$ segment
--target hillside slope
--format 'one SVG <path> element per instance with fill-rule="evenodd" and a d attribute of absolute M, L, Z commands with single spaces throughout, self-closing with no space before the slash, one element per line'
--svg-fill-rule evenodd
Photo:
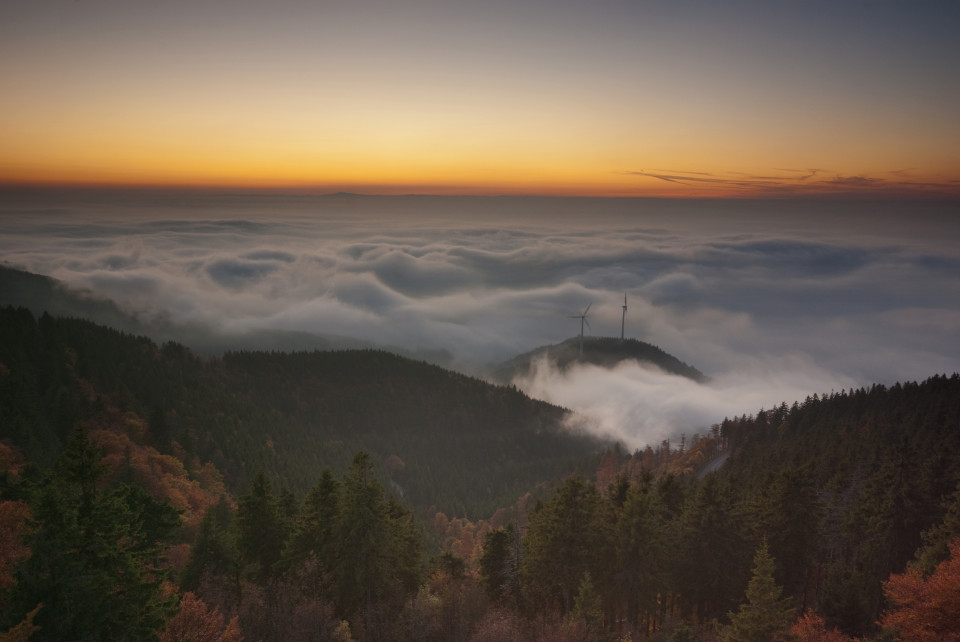
<path fill-rule="evenodd" d="M 577 364 L 588 364 L 611 368 L 624 361 L 633 360 L 641 364 L 650 364 L 668 373 L 686 377 L 698 382 L 704 382 L 708 379 L 703 373 L 653 345 L 634 339 L 621 340 L 617 338 L 601 337 L 584 337 L 583 342 L 583 353 L 580 355 L 580 337 L 574 337 L 558 344 L 542 346 L 516 357 L 497 366 L 488 375 L 491 380 L 506 384 L 512 382 L 515 377 L 528 375 L 534 363 L 541 359 L 545 358 L 562 370 Z"/>
<path fill-rule="evenodd" d="M 721 618 L 741 604 L 757 548 L 764 546 L 774 560 L 774 578 L 796 609 L 811 609 L 848 634 L 861 637 L 875 634 L 886 602 L 883 583 L 913 562 L 927 574 L 948 557 L 948 542 L 960 536 L 960 374 L 840 392 L 729 419 L 685 444 L 664 444 L 631 453 L 615 448 L 602 455 L 595 473 L 596 485 L 615 505 L 629 497 L 627 481 L 648 493 L 662 508 L 648 513 L 648 528 L 662 539 L 658 553 L 653 535 L 646 549 L 648 567 L 666 569 L 665 575 L 651 582 L 653 596 L 679 589 L 679 611 L 709 628 L 711 617 Z M 617 558 L 618 540 L 612 539 L 597 559 Z M 727 461 L 711 474 L 703 467 L 713 458 Z M 591 571 L 597 578 L 605 569 L 600 565 Z"/>
<path fill-rule="evenodd" d="M 451 514 L 485 515 L 539 483 L 570 472 L 586 457 L 603 447 L 594 438 L 569 433 L 563 426 L 564 410 L 530 398 L 512 388 L 499 386 L 379 350 L 292 353 L 238 352 L 203 359 L 179 344 L 156 345 L 149 339 L 126 334 L 85 321 L 44 316 L 37 320 L 28 310 L 7 308 L 0 311 L 0 439 L 9 439 L 35 461 L 51 463 L 75 424 L 95 414 L 105 400 L 150 418 L 150 436 L 160 449 L 203 461 L 213 461 L 235 489 L 244 486 L 260 469 L 299 493 L 312 485 L 326 465 L 338 471 L 359 449 L 369 452 L 414 506 L 435 506 Z"/>
<path fill-rule="evenodd" d="M 132 314 L 114 301 L 90 291 L 74 290 L 54 278 L 0 265 L 0 305 L 27 308 L 37 317 L 45 313 L 57 316 L 83 319 L 128 333 L 146 336 L 159 343 L 171 341 L 181 343 L 202 354 L 221 354 L 226 351 L 250 348 L 287 351 L 302 350 L 371 347 L 371 343 L 348 337 L 330 336 L 307 332 L 284 330 L 252 330 L 239 334 L 225 334 L 212 327 L 198 323 L 176 323 L 163 313 L 154 310 L 144 314 Z"/>

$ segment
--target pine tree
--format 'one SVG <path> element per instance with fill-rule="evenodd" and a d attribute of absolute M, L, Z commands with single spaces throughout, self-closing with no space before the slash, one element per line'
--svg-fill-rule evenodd
<path fill-rule="evenodd" d="M 181 576 L 180 585 L 183 591 L 194 591 L 198 589 L 205 574 L 227 578 L 232 586 L 234 593 L 239 593 L 240 574 L 240 562 L 233 531 L 234 515 L 226 497 L 221 497 L 220 501 L 208 510 L 203 518 L 190 550 L 190 556 Z"/>
<path fill-rule="evenodd" d="M 663 594 L 665 585 L 666 539 L 665 526 L 658 516 L 658 509 L 650 492 L 634 484 L 627 492 L 616 527 L 616 547 L 618 572 L 614 575 L 618 592 L 626 601 L 626 616 L 631 623 L 636 624 L 640 613 L 653 616 L 657 607 L 657 596 Z"/>
<path fill-rule="evenodd" d="M 790 599 L 781 599 L 782 588 L 774 582 L 774 560 L 770 555 L 765 541 L 758 549 L 754 558 L 753 574 L 748 584 L 746 594 L 747 602 L 741 605 L 737 613 L 728 613 L 731 624 L 723 629 L 721 637 L 722 642 L 773 642 L 789 639 L 788 630 L 794 615 L 795 609 L 789 605 Z"/>
<path fill-rule="evenodd" d="M 673 552 L 676 563 L 675 587 L 689 613 L 695 607 L 697 616 L 701 622 L 711 620 L 737 604 L 738 596 L 747 577 L 748 555 L 744 549 L 740 523 L 734 509 L 729 486 L 721 487 L 716 475 L 708 475 L 701 484 L 696 495 L 684 509 L 678 524 L 677 545 Z"/>
<path fill-rule="evenodd" d="M 950 557 L 949 544 L 952 539 L 960 536 L 960 486 L 944 503 L 945 516 L 941 522 L 923 533 L 924 545 L 917 550 L 916 557 L 917 564 L 926 575 L 932 573 L 938 564 Z"/>
<path fill-rule="evenodd" d="M 329 469 L 325 469 L 315 485 L 308 493 L 301 505 L 294 529 L 284 554 L 284 566 L 301 565 L 311 556 L 321 563 L 322 570 L 329 571 L 332 565 L 331 547 L 333 543 L 333 531 L 338 515 L 340 499 L 340 485 Z"/>
<path fill-rule="evenodd" d="M 362 615 L 363 629 L 372 637 L 382 623 L 376 619 L 379 606 L 399 606 L 419 585 L 419 567 L 422 542 L 409 512 L 393 501 L 388 501 L 382 485 L 374 479 L 369 455 L 362 452 L 356 455 L 350 473 L 343 479 L 340 505 L 333 531 L 332 556 L 332 570 L 335 582 L 335 601 L 340 617 L 347 618 Z"/>
<path fill-rule="evenodd" d="M 769 487 L 765 496 L 755 511 L 757 525 L 768 542 L 770 553 L 778 562 L 777 576 L 781 581 L 785 591 L 802 599 L 801 606 L 805 605 L 807 592 L 810 587 L 818 548 L 820 526 L 823 520 L 823 506 L 818 498 L 810 470 L 787 469 L 780 472 Z"/>
<path fill-rule="evenodd" d="M 531 516 L 524 544 L 525 555 L 522 568 L 526 586 L 547 606 L 558 606 L 564 614 L 570 611 L 584 573 L 589 572 L 601 586 L 609 586 L 609 568 L 615 556 L 611 521 L 607 504 L 592 485 L 579 478 L 570 478 L 549 502 Z"/>
<path fill-rule="evenodd" d="M 30 508 L 37 525 L 27 541 L 33 555 L 19 568 L 11 611 L 23 613 L 43 603 L 34 623 L 42 628 L 33 637 L 38 640 L 148 640 L 155 639 L 162 628 L 172 605 L 160 588 L 165 576 L 163 551 L 179 524 L 179 513 L 168 504 L 156 501 L 141 488 L 124 485 L 99 488 L 95 482 L 104 476 L 98 452 L 83 430 L 78 430 L 72 435 L 54 473 L 46 478 L 30 499 Z"/>
<path fill-rule="evenodd" d="M 603 608 L 602 601 L 594 586 L 590 573 L 586 572 L 581 580 L 577 595 L 575 599 L 573 608 L 568 616 L 569 619 L 583 621 L 589 629 L 596 630 L 603 626 Z"/>
<path fill-rule="evenodd" d="M 261 471 L 255 478 L 248 493 L 239 499 L 237 513 L 238 549 L 242 559 L 253 567 L 254 576 L 261 582 L 266 581 L 274 571 L 274 565 L 280 560 L 287 532 L 276 499 L 272 494 L 270 484 Z"/>
<path fill-rule="evenodd" d="M 520 555 L 519 534 L 514 524 L 510 523 L 504 528 L 489 532 L 484 536 L 483 551 L 479 559 L 480 581 L 488 596 L 495 601 L 509 601 L 518 606 L 520 601 Z"/>

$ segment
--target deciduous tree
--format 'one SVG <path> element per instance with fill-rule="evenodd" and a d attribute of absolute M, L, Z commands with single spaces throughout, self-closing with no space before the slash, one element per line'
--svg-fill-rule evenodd
<path fill-rule="evenodd" d="M 225 623 L 225 618 L 217 607 L 211 609 L 190 591 L 182 596 L 179 610 L 169 622 L 166 629 L 160 636 L 161 642 L 180 642 L 188 640 L 192 642 L 242 642 L 243 637 L 236 617 Z"/>
<path fill-rule="evenodd" d="M 795 642 L 855 642 L 854 638 L 849 637 L 835 628 L 827 629 L 824 619 L 813 611 L 808 611 L 791 625 L 789 632 Z"/>
<path fill-rule="evenodd" d="M 909 567 L 905 573 L 892 575 L 884 584 L 884 593 L 891 606 L 882 616 L 881 624 L 884 628 L 895 629 L 904 640 L 912 642 L 954 642 L 960 640 L 960 537 L 950 543 L 950 558 L 939 564 L 931 575 L 925 577 L 918 567 Z"/>

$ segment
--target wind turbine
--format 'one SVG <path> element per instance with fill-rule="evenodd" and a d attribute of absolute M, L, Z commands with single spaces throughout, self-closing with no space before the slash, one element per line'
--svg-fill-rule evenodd
<path fill-rule="evenodd" d="M 622 314 L 621 337 L 621 342 L 625 341 L 624 340 L 625 316 L 627 311 L 627 296 L 625 291 L 624 298 L 624 302 L 622 308 Z"/>
<path fill-rule="evenodd" d="M 580 355 L 582 358 L 583 348 L 584 324 L 589 328 L 590 326 L 586 319 L 587 319 L 589 309 L 592 305 L 591 302 L 584 310 L 580 315 L 574 315 L 567 318 L 579 318 L 581 321 L 580 338 L 579 349 Z"/>

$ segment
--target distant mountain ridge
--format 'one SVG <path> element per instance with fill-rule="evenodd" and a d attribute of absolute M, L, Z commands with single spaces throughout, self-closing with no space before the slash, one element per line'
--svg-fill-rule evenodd
<path fill-rule="evenodd" d="M 578 364 L 588 364 L 608 368 L 612 368 L 625 361 L 634 360 L 642 364 L 651 364 L 668 373 L 682 376 L 703 384 L 709 379 L 703 373 L 656 346 L 634 339 L 624 339 L 605 337 L 583 337 L 583 354 L 580 354 L 580 337 L 574 337 L 558 344 L 542 346 L 513 358 L 499 365 L 488 374 L 491 380 L 506 384 L 512 382 L 516 377 L 529 375 L 534 363 L 541 358 L 546 358 L 562 370 Z"/>
<path fill-rule="evenodd" d="M 26 308 L 38 317 L 45 312 L 51 315 L 87 319 L 121 331 L 136 334 L 151 335 L 149 326 L 123 310 L 113 301 L 90 292 L 69 291 L 61 282 L 53 278 L 0 264 L 0 304 Z"/>
<path fill-rule="evenodd" d="M 55 316 L 83 319 L 131 334 L 145 336 L 158 343 L 173 342 L 182 343 L 197 353 L 218 355 L 235 350 L 300 351 L 344 349 L 385 349 L 414 359 L 423 360 L 448 368 L 454 361 L 454 356 L 444 350 L 408 350 L 402 347 L 377 345 L 369 341 L 338 335 L 289 330 L 253 330 L 238 334 L 228 334 L 199 323 L 178 323 L 160 314 L 145 320 L 125 310 L 114 301 L 91 291 L 74 290 L 56 279 L 0 264 L 0 305 L 26 308 L 38 317 L 45 313 Z"/>

